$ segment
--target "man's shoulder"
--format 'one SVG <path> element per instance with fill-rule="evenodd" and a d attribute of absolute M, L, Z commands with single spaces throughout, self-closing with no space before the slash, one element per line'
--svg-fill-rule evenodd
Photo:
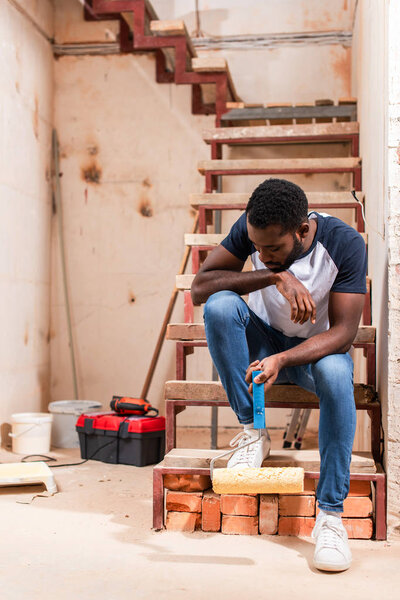
<path fill-rule="evenodd" d="M 318 219 L 321 224 L 321 231 L 318 240 L 325 248 L 335 261 L 346 255 L 354 253 L 355 249 L 362 251 L 365 247 L 365 242 L 362 236 L 350 225 L 338 218 L 324 213 L 318 213 Z"/>

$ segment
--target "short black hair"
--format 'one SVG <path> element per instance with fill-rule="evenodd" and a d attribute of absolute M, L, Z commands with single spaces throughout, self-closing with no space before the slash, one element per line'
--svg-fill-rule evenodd
<path fill-rule="evenodd" d="M 246 208 L 246 212 L 249 223 L 256 228 L 263 229 L 272 224 L 278 224 L 282 226 L 282 233 L 295 232 L 302 223 L 308 220 L 308 202 L 305 193 L 300 187 L 293 183 L 283 179 L 272 178 L 266 180 L 262 183 L 253 191 Z"/>

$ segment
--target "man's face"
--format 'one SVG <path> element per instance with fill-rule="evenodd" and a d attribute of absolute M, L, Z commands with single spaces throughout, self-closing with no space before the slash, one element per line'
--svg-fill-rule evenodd
<path fill-rule="evenodd" d="M 247 220 L 248 236 L 259 253 L 259 258 L 261 262 L 273 272 L 280 272 L 288 269 L 293 263 L 304 252 L 303 239 L 301 233 L 293 232 L 282 234 L 281 226 L 277 225 L 270 225 L 264 229 L 260 229 L 253 227 Z"/>

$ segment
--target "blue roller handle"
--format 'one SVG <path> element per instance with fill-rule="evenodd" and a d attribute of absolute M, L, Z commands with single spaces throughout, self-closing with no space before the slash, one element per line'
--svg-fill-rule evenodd
<path fill-rule="evenodd" d="M 255 383 L 254 378 L 258 376 L 263 371 L 252 371 L 253 395 L 253 413 L 254 429 L 261 429 L 266 427 L 265 418 L 265 408 L 264 387 L 264 383 Z"/>

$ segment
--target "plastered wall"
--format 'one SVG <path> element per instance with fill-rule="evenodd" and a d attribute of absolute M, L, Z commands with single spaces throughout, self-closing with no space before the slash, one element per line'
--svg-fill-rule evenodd
<path fill-rule="evenodd" d="M 51 216 L 50 169 L 53 98 L 53 58 L 51 46 L 45 36 L 52 36 L 53 22 L 52 4 L 49 0 L 10 2 L 2 0 L 0 7 L 0 226 L 0 308 L 2 316 L 0 350 L 0 423 L 6 423 L 13 412 L 46 410 L 49 397 L 50 363 L 49 340 L 50 295 L 50 222 Z M 2 426 L 3 443 L 9 441 Z M 19 12 L 15 4 L 26 11 L 25 15 Z"/>

